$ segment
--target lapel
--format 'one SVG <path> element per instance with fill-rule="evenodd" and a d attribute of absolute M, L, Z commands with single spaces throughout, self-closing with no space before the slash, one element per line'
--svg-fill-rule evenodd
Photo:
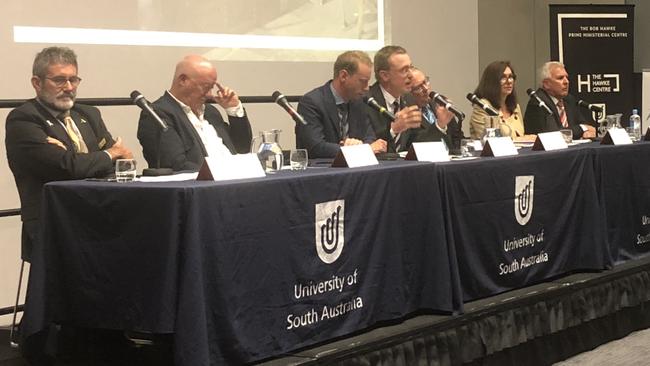
<path fill-rule="evenodd" d="M 540 97 L 547 105 L 551 110 L 553 113 L 553 119 L 557 128 L 559 129 L 563 129 L 561 122 L 559 114 L 557 105 L 554 103 L 550 96 L 546 91 L 541 88 L 539 88 L 537 93 Z M 565 106 L 565 114 L 566 112 L 566 104 Z M 568 114 L 567 117 L 568 119 Z"/>
<path fill-rule="evenodd" d="M 34 98 L 33 102 L 38 114 L 41 119 L 41 123 L 47 127 L 48 135 L 60 141 L 65 145 L 68 150 L 74 151 L 74 145 L 71 140 L 65 129 L 58 119 L 54 116 L 44 107 L 36 100 Z"/>
<path fill-rule="evenodd" d="M 192 136 L 193 144 L 200 147 L 202 152 L 203 156 L 207 156 L 207 152 L 205 146 L 204 146 L 200 137 L 197 132 L 180 105 L 170 94 L 166 91 L 164 95 L 165 101 L 173 110 L 173 112 L 176 116 L 176 117 L 180 122 L 178 127 L 184 131 L 183 135 L 188 136 Z"/>
<path fill-rule="evenodd" d="M 340 128 L 340 122 L 337 108 L 333 93 L 330 89 L 330 81 L 324 87 L 323 91 L 325 102 L 325 108 L 327 112 L 327 116 L 330 124 L 334 132 L 337 141 L 341 141 L 342 138 Z M 348 124 L 350 120 L 350 116 L 348 116 Z"/>

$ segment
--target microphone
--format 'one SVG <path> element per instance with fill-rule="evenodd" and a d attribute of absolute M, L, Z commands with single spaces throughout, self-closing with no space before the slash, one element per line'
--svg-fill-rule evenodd
<path fill-rule="evenodd" d="M 445 97 L 439 93 L 434 91 L 429 92 L 429 97 L 435 101 L 449 111 L 456 115 L 456 116 L 459 120 L 460 121 L 464 120 L 465 116 L 465 114 L 461 111 L 456 108 L 453 104 L 448 101 L 446 97 Z"/>
<path fill-rule="evenodd" d="M 373 97 L 364 96 L 363 101 L 371 107 L 376 110 L 382 115 L 388 118 L 392 121 L 396 119 L 395 115 L 384 107 L 379 104 Z"/>
<path fill-rule="evenodd" d="M 286 98 L 283 94 L 276 90 L 271 96 L 277 104 L 287 111 L 287 112 L 292 118 L 295 122 L 303 125 L 307 125 L 307 123 L 304 119 L 289 103 Z"/>
<path fill-rule="evenodd" d="M 150 104 L 140 92 L 136 90 L 131 92 L 130 96 L 133 101 L 133 103 L 139 107 L 143 110 L 149 113 L 158 123 L 161 127 L 163 131 L 167 131 L 168 127 L 167 125 L 161 118 L 153 109 Z"/>
<path fill-rule="evenodd" d="M 530 98 L 534 98 L 537 102 L 539 107 L 545 110 L 545 111 L 548 115 L 552 115 L 553 114 L 549 107 L 547 106 L 545 102 L 541 100 L 534 90 L 532 88 L 528 88 L 526 91 Z"/>
<path fill-rule="evenodd" d="M 485 103 L 478 98 L 475 93 L 468 93 L 466 97 L 471 103 L 476 105 L 478 106 L 485 111 L 488 115 L 493 116 L 498 116 L 499 112 L 490 105 Z"/>
<path fill-rule="evenodd" d="M 578 103 L 578 105 L 582 107 L 590 110 L 594 112 L 601 113 L 603 112 L 603 108 L 599 106 L 585 102 L 584 100 L 579 100 Z"/>

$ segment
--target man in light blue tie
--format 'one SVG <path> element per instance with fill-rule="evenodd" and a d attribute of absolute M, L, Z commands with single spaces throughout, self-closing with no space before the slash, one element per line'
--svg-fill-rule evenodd
<path fill-rule="evenodd" d="M 429 82 L 429 77 L 422 71 L 414 67 L 411 70 L 412 75 L 411 94 L 416 104 L 421 108 L 423 124 L 428 126 L 419 132 L 416 137 L 415 141 L 419 142 L 426 141 L 444 141 L 450 149 L 454 149 L 460 144 L 460 140 L 463 136 L 460 126 L 454 114 L 438 104 L 429 97 L 431 90 Z"/>

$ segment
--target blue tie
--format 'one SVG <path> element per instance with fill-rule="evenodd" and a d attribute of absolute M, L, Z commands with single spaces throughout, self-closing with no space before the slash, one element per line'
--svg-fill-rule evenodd
<path fill-rule="evenodd" d="M 436 118 L 429 106 L 426 106 L 424 109 L 424 116 L 427 121 L 428 122 L 433 125 L 436 121 Z"/>

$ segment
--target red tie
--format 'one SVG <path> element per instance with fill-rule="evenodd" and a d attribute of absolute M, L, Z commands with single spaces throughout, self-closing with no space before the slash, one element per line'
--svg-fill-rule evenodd
<path fill-rule="evenodd" d="M 565 111 L 564 104 L 562 100 L 559 100 L 557 103 L 558 110 L 561 123 L 563 128 L 567 128 L 568 126 L 568 122 L 567 117 Z"/>

